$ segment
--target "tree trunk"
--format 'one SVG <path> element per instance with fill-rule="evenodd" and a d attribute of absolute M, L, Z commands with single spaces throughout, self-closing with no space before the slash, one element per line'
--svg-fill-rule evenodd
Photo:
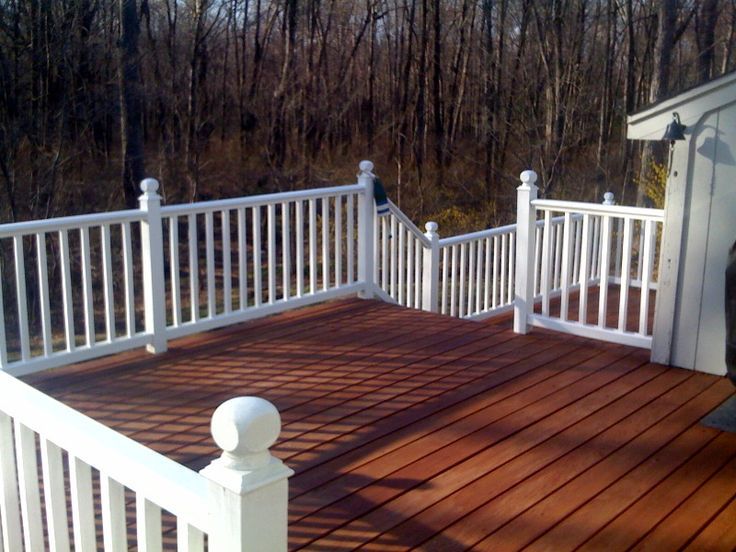
<path fill-rule="evenodd" d="M 131 209 L 137 206 L 138 187 L 140 182 L 145 176 L 142 119 L 143 98 L 139 66 L 138 41 L 140 32 L 138 15 L 135 0 L 119 0 L 121 35 L 119 45 L 119 60 L 118 73 L 121 109 L 121 146 L 123 159 L 122 182 L 126 206 Z"/>
<path fill-rule="evenodd" d="M 665 98 L 670 91 L 670 74 L 677 16 L 677 0 L 660 0 L 658 7 L 658 28 L 654 54 L 654 63 L 652 83 L 650 91 L 649 102 L 654 103 Z M 665 151 L 662 143 L 657 141 L 646 141 L 643 148 L 639 182 L 637 188 L 636 205 L 644 205 L 646 182 L 652 163 L 663 163 Z"/>

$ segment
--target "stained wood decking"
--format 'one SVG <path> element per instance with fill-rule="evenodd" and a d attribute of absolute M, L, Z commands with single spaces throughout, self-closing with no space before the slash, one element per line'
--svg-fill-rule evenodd
<path fill-rule="evenodd" d="M 290 482 L 290 544 L 293 549 L 328 550 L 466 550 L 552 550 L 687 549 L 733 550 L 736 546 L 736 436 L 700 426 L 697 421 L 731 395 L 734 388 L 724 379 L 648 363 L 647 351 L 536 330 L 525 336 L 512 334 L 508 318 L 480 324 L 358 299 L 330 303 L 172 342 L 169 353 L 155 357 L 136 351 L 26 379 L 42 390 L 131 437 L 194 469 L 201 469 L 218 453 L 209 433 L 210 415 L 221 402 L 236 395 L 259 395 L 272 401 L 282 413 L 283 432 L 274 452 L 297 472 Z"/>

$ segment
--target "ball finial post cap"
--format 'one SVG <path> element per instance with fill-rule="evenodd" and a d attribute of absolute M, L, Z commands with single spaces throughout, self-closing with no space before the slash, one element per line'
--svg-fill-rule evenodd
<path fill-rule="evenodd" d="M 438 224 L 434 221 L 430 221 L 425 224 L 425 230 L 429 233 L 433 234 L 437 232 L 438 228 Z"/>
<path fill-rule="evenodd" d="M 152 194 L 157 192 L 159 188 L 159 183 L 157 179 L 151 178 L 147 178 L 142 180 L 140 184 L 140 188 L 143 193 L 152 193 Z"/>
<path fill-rule="evenodd" d="M 608 192 L 604 193 L 604 203 L 606 204 L 613 205 L 614 203 L 614 194 L 611 192 Z"/>
<path fill-rule="evenodd" d="M 216 443 L 224 452 L 223 456 L 238 464 L 244 462 L 255 461 L 260 464 L 260 459 L 266 460 L 270 456 L 267 451 L 277 440 L 281 427 L 281 422 L 279 413 L 275 406 L 268 401 L 258 397 L 247 396 L 233 398 L 223 403 L 214 412 L 211 422 L 211 432 Z"/>
<path fill-rule="evenodd" d="M 536 182 L 538 177 L 535 171 L 531 170 L 524 170 L 520 175 L 520 179 L 524 184 L 531 185 Z"/>
<path fill-rule="evenodd" d="M 373 171 L 374 167 L 374 163 L 368 160 L 364 160 L 359 163 L 359 169 L 363 172 L 367 173 L 371 173 Z"/>

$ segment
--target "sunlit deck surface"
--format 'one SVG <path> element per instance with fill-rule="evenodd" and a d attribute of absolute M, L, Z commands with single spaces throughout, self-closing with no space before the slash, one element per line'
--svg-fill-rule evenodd
<path fill-rule="evenodd" d="M 38 388 L 142 443 L 194 469 L 201 469 L 218 453 L 209 433 L 210 414 L 221 402 L 236 395 L 257 395 L 271 400 L 281 412 L 284 428 L 274 452 L 297 472 L 290 482 L 290 544 L 293 549 L 450 550 L 574 549 L 619 550 L 634 546 L 656 550 L 733 550 L 736 543 L 736 436 L 701 426 L 698 420 L 734 393 L 728 380 L 648 363 L 648 351 L 537 330 L 523 337 L 511 333 L 509 317 L 478 323 L 402 308 L 379 302 L 355 299 L 333 302 L 175 341 L 167 354 L 127 353 L 29 378 Z"/>

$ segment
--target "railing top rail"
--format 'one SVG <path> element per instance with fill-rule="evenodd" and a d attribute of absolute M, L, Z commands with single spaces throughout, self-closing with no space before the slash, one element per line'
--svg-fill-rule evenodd
<path fill-rule="evenodd" d="M 8 374 L 0 372 L 0 410 L 54 443 L 89 465 L 98 469 L 121 484 L 144 496 L 152 502 L 179 517 L 204 532 L 209 533 L 209 521 L 203 509 L 207 499 L 207 483 L 204 477 L 61 403 Z"/>
<path fill-rule="evenodd" d="M 648 219 L 660 221 L 664 219 L 664 210 L 629 206 L 607 205 L 593 203 L 566 201 L 537 199 L 531 202 L 534 207 L 538 209 L 549 210 L 557 212 L 586 213 L 605 215 L 605 214 L 623 217 L 632 217 L 642 219 Z"/>
<path fill-rule="evenodd" d="M 352 194 L 365 191 L 360 184 L 351 184 L 349 185 L 337 186 L 260 195 L 209 201 L 186 204 L 170 205 L 161 208 L 162 216 L 175 216 L 221 210 L 275 204 L 286 202 L 332 196 Z"/>
<path fill-rule="evenodd" d="M 451 246 L 504 234 L 511 233 L 516 231 L 516 223 L 493 228 L 474 232 L 447 237 L 439 240 L 439 246 L 444 247 Z M 552 224 L 561 224 L 564 220 L 564 216 L 558 216 L 551 219 Z M 544 224 L 544 219 L 536 220 L 536 225 L 541 228 Z M 579 218 L 579 216 L 573 216 L 573 218 Z"/>
<path fill-rule="evenodd" d="M 443 238 L 439 240 L 439 247 L 446 247 L 463 243 L 487 238 L 516 231 L 516 223 L 503 226 L 454 236 Z"/>
<path fill-rule="evenodd" d="M 400 221 L 409 228 L 412 233 L 427 247 L 431 246 L 430 242 L 421 230 L 390 200 L 387 200 L 391 213 Z"/>
<path fill-rule="evenodd" d="M 141 211 L 137 210 L 125 210 L 108 212 L 46 219 L 4 224 L 0 225 L 0 238 L 6 238 L 21 235 L 27 235 L 86 227 L 137 221 L 141 220 L 146 216 Z"/>

